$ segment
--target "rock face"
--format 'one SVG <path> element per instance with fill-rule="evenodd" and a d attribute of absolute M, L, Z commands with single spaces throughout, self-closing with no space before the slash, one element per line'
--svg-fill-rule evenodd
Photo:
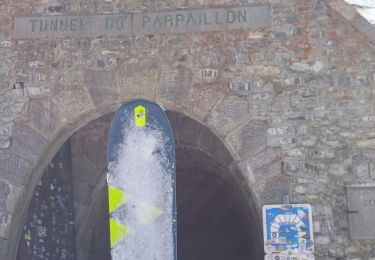
<path fill-rule="evenodd" d="M 178 112 L 201 123 L 208 130 L 204 131 L 199 127 L 180 132 L 214 154 L 220 160 L 241 170 L 234 182 L 257 214 L 263 204 L 280 203 L 284 194 L 289 194 L 293 202 L 309 203 L 313 206 L 317 258 L 324 259 L 345 257 L 355 259 L 375 257 L 373 240 L 357 240 L 350 237 L 345 185 L 372 182 L 375 178 L 375 135 L 374 131 L 375 119 L 374 86 L 375 70 L 374 28 L 343 0 L 247 1 L 230 0 L 100 1 L 37 1 L 3 1 L 0 8 L 0 181 L 3 192 L 0 193 L 0 259 L 15 259 L 26 209 L 37 182 L 50 161 L 69 136 L 95 119 L 116 109 L 120 103 L 130 99 L 143 98 L 154 100 L 169 110 Z M 99 14 L 100 18 L 93 24 L 105 21 L 91 36 L 81 18 Z M 41 18 L 45 14 L 61 18 L 63 29 L 69 19 L 69 32 L 45 34 L 45 30 L 54 30 L 57 19 Z M 120 24 L 126 20 L 123 13 L 132 14 L 139 23 L 129 32 Z M 38 17 L 19 24 L 31 35 L 17 33 L 13 15 L 24 17 Z M 92 179 L 86 178 L 74 188 L 85 194 L 84 188 L 93 187 Z M 82 164 L 97 163 L 96 152 L 91 152 L 89 160 L 77 157 Z M 82 194 L 79 205 L 86 205 L 87 199 Z M 207 132 L 213 132 L 220 141 L 214 140 Z M 39 37 L 31 37 L 33 27 Z M 148 12 L 147 18 L 138 19 Z"/>

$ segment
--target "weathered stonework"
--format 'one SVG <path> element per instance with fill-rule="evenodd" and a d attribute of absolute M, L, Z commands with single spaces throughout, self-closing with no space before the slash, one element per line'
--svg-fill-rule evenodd
<path fill-rule="evenodd" d="M 21 157 L 11 153 L 7 150 L 5 150 L 0 152 L 0 160 L 2 168 L 1 169 L 1 178 L 3 179 L 19 185 L 23 185 L 27 179 L 27 174 L 32 169 L 30 168 L 34 165 L 32 163 L 22 158 Z"/>
<path fill-rule="evenodd" d="M 14 211 L 16 202 L 20 197 L 22 190 L 21 188 L 8 183 L 2 182 L 0 184 L 0 209 L 5 211 L 10 212 Z"/>
<path fill-rule="evenodd" d="M 10 186 L 9 192 L 0 195 L 0 259 L 14 260 L 20 234 L 19 229 L 29 197 L 18 194 L 32 194 L 35 182 L 42 175 L 41 165 L 47 165 L 43 154 L 54 154 L 73 131 L 82 127 L 89 121 L 115 110 L 121 102 L 135 98 L 145 98 L 157 101 L 167 109 L 180 112 L 202 123 L 221 139 L 222 143 L 213 143 L 213 138 L 200 129 L 199 145 L 211 148 L 222 161 L 232 162 L 222 150 L 227 146 L 241 171 L 240 188 L 256 197 L 253 203 L 258 210 L 263 203 L 280 203 L 283 195 L 288 194 L 293 202 L 310 203 L 313 207 L 317 259 L 369 259 L 374 256 L 375 245 L 373 240 L 358 240 L 350 237 L 345 188 L 346 184 L 371 182 L 375 179 L 375 165 L 374 121 L 375 28 L 368 23 L 351 7 L 340 0 L 320 1 L 316 0 L 266 1 L 260 0 L 247 2 L 234 0 L 167 1 L 42 1 L 3 1 L 0 8 L 0 182 Z M 70 38 L 68 33 L 30 39 L 25 34 L 23 39 L 14 38 L 13 16 L 74 14 L 89 16 L 104 13 L 153 13 L 145 22 L 150 23 L 157 12 L 180 10 L 196 10 L 242 6 L 266 6 L 269 10 L 269 18 L 253 16 L 261 22 L 259 27 L 212 27 L 175 30 L 135 30 L 130 33 L 117 32 L 108 34 L 99 31 L 100 37 L 84 34 Z M 76 189 L 89 192 L 95 183 L 96 177 L 86 181 L 87 174 Z M 93 152 L 77 158 L 79 162 L 96 163 L 99 157 Z M 91 197 L 82 195 L 82 209 Z M 103 140 L 89 140 L 99 146 L 104 146 Z"/>
<path fill-rule="evenodd" d="M 31 161 L 37 162 L 38 158 L 38 155 L 42 153 L 44 149 L 47 142 L 41 135 L 28 126 L 21 124 L 16 123 L 14 131 L 13 138 L 12 149 L 18 154 Z"/>

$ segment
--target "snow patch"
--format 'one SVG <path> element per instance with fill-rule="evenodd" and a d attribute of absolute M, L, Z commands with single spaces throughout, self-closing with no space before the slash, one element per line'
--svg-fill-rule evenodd
<path fill-rule="evenodd" d="M 375 0 L 344 0 L 348 3 L 354 6 L 361 15 L 370 22 L 370 23 L 375 24 Z"/>

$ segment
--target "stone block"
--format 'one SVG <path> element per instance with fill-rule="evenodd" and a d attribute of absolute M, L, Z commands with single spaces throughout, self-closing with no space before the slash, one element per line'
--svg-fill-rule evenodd
<path fill-rule="evenodd" d="M 360 165 L 355 166 L 356 172 L 355 170 L 355 174 L 358 180 L 362 180 L 362 181 L 371 179 L 370 178 L 370 166 L 369 164 L 364 162 L 365 163 L 358 164 Z"/>
<path fill-rule="evenodd" d="M 286 149 L 284 152 L 287 157 L 303 157 L 304 155 L 304 153 L 302 149 L 296 148 L 292 148 L 294 149 Z"/>
<path fill-rule="evenodd" d="M 320 149 L 315 149 L 313 150 L 309 153 L 312 158 L 317 159 L 332 159 L 336 158 L 336 151 L 334 149 L 326 148 L 322 148 Z"/>
<path fill-rule="evenodd" d="M 117 100 L 118 96 L 117 81 L 117 77 L 116 72 L 112 71 L 85 71 L 85 79 L 84 83 L 88 90 L 95 105 L 96 106 L 100 106 L 107 103 L 112 103 Z"/>
<path fill-rule="evenodd" d="M 303 160 L 295 159 L 286 159 L 284 160 L 283 161 L 283 167 L 284 171 L 288 174 L 292 174 L 297 172 L 304 168 L 304 162 Z"/>
<path fill-rule="evenodd" d="M 315 236 L 315 243 L 319 245 L 325 245 L 330 244 L 331 241 L 329 237 L 327 236 Z"/>
<path fill-rule="evenodd" d="M 249 156 L 249 158 L 242 162 L 248 165 L 253 169 L 258 169 L 270 164 L 277 162 L 280 162 L 281 159 L 280 150 L 281 149 L 267 148 L 254 155 Z"/>
<path fill-rule="evenodd" d="M 262 105 L 269 104 L 272 102 L 274 95 L 273 93 L 261 92 L 263 93 L 256 93 L 249 95 L 249 103 L 253 105 L 253 104 Z"/>
<path fill-rule="evenodd" d="M 254 78 L 242 77 L 240 77 L 242 76 L 234 78 L 231 82 L 230 81 L 229 88 L 239 94 L 243 94 L 246 95 L 250 92 L 263 92 L 264 90 L 264 84 L 263 80 Z"/>
<path fill-rule="evenodd" d="M 0 122 L 7 123 L 11 122 L 17 119 L 23 118 L 27 116 L 27 109 L 28 107 L 27 102 L 29 101 L 29 97 L 27 92 L 23 86 L 24 85 L 15 84 L 13 88 L 7 91 L 2 95 L 0 95 L 0 112 L 1 110 Z"/>
<path fill-rule="evenodd" d="M 281 68 L 277 67 L 278 66 L 266 65 L 263 66 L 259 65 L 250 65 L 252 66 L 247 66 L 245 69 L 246 72 L 251 75 L 268 76 L 273 76 L 277 75 L 281 73 Z"/>
<path fill-rule="evenodd" d="M 28 160 L 36 162 L 38 160 L 41 153 L 46 148 L 47 140 L 38 133 L 28 126 L 16 123 L 13 130 L 14 132 L 13 138 L 12 149 L 18 154 L 28 159 Z"/>
<path fill-rule="evenodd" d="M 296 62 L 292 63 L 289 67 L 292 71 L 299 72 L 303 72 L 301 73 L 308 72 L 312 72 L 317 73 L 321 71 L 324 67 L 324 65 L 321 61 L 317 61 L 311 64 L 300 62 Z"/>
<path fill-rule="evenodd" d="M 270 135 L 281 135 L 294 134 L 295 132 L 295 128 L 291 126 L 283 126 L 279 127 L 269 128 L 267 130 L 267 134 Z"/>
<path fill-rule="evenodd" d="M 1 151 L 0 149 L 0 177 L 18 185 L 24 185 L 27 175 L 30 171 L 32 166 L 31 163 L 20 157 L 10 153 L 9 151 Z"/>
<path fill-rule="evenodd" d="M 11 144 L 11 138 L 7 136 L 0 136 L 0 149 L 5 149 L 10 148 Z"/>
<path fill-rule="evenodd" d="M 346 253 L 351 254 L 359 253 L 363 253 L 372 251 L 372 248 L 370 244 L 361 244 L 356 241 L 356 242 L 353 241 L 350 245 L 350 246 L 346 248 Z M 356 259 L 363 260 L 363 258 L 361 257 L 355 257 L 353 256 L 349 259 L 353 260 L 352 259 L 358 260 Z"/>
<path fill-rule="evenodd" d="M 240 66 L 245 65 L 249 65 L 250 62 L 249 55 L 250 54 L 244 53 L 239 52 L 241 53 L 236 53 L 232 58 L 232 64 L 235 65 Z"/>
<path fill-rule="evenodd" d="M 296 141 L 294 137 L 290 137 L 276 136 L 267 136 L 267 142 L 266 142 L 268 146 L 274 147 L 278 147 L 287 145 L 294 144 Z"/>
<path fill-rule="evenodd" d="M 28 95 L 32 98 L 38 98 L 48 96 L 52 95 L 51 94 L 51 90 L 50 86 L 31 85 L 30 85 L 26 86 L 26 87 Z"/>
<path fill-rule="evenodd" d="M 0 181 L 0 210 L 3 210 L 9 212 L 13 212 L 18 201 L 22 193 L 22 189 L 14 185 L 3 182 Z"/>
<path fill-rule="evenodd" d="M 30 105 L 29 112 L 31 121 L 33 126 L 40 131 L 43 135 L 47 137 L 51 137 L 55 135 L 58 130 L 61 126 L 61 121 L 59 117 L 59 112 L 55 104 L 50 100 L 44 100 L 36 99 L 30 101 Z"/>
<path fill-rule="evenodd" d="M 348 173 L 348 171 L 347 166 L 346 166 L 342 164 L 333 164 L 329 166 L 328 170 L 328 174 L 334 175 L 337 176 L 342 176 Z"/>
<path fill-rule="evenodd" d="M 320 233 L 321 231 L 321 221 L 315 220 L 313 222 L 313 229 L 314 233 Z"/>
<path fill-rule="evenodd" d="M 9 238 L 9 234 L 11 225 L 10 224 L 12 219 L 12 215 L 4 211 L 0 210 L 0 237 L 5 238 Z"/>
<path fill-rule="evenodd" d="M 121 80 L 122 86 L 121 93 L 126 97 L 134 98 L 135 97 L 142 97 L 150 99 L 154 99 L 156 95 L 156 90 L 160 83 L 160 67 L 154 60 L 148 61 L 142 61 L 126 63 L 123 68 L 123 71 L 121 75 Z"/>
<path fill-rule="evenodd" d="M 357 147 L 360 149 L 375 149 L 375 138 L 373 139 L 364 139 L 357 141 Z"/>
<path fill-rule="evenodd" d="M 201 69 L 196 72 L 196 81 L 200 81 L 209 82 L 215 81 L 220 75 L 219 69 L 205 68 Z"/>
<path fill-rule="evenodd" d="M 290 69 L 297 72 L 305 72 L 309 70 L 310 68 L 309 64 L 305 63 L 297 62 L 290 64 Z"/>
<path fill-rule="evenodd" d="M 306 194 L 308 191 L 308 186 L 306 185 L 299 185 L 294 188 L 294 189 L 297 194 Z"/>
<path fill-rule="evenodd" d="M 158 96 L 168 100 L 174 100 L 178 102 L 182 102 L 190 92 L 191 87 L 193 79 L 193 75 L 189 69 L 183 68 L 179 68 L 171 69 L 165 68 L 167 69 L 162 69 L 161 76 L 160 88 L 158 92 Z"/>
<path fill-rule="evenodd" d="M 85 87 L 76 85 L 74 86 L 60 86 L 56 88 L 55 94 L 53 98 L 54 103 L 56 104 L 61 113 L 61 117 L 62 117 L 64 121 L 71 122 L 81 115 L 86 113 L 90 111 L 93 106 L 92 101 Z"/>
<path fill-rule="evenodd" d="M 242 157 L 248 154 L 253 155 L 261 151 L 266 148 L 267 143 L 266 134 L 267 125 L 268 125 L 267 121 L 261 120 L 251 120 L 247 124 L 231 133 L 227 138 L 233 149 L 240 157 Z"/>
<path fill-rule="evenodd" d="M 212 84 L 194 84 L 190 90 L 189 99 L 188 103 L 186 105 L 192 110 L 193 114 L 202 119 L 206 118 L 210 111 L 214 106 L 225 94 L 224 85 L 220 83 L 214 83 Z"/>
<path fill-rule="evenodd" d="M 283 195 L 290 194 L 291 192 L 291 179 L 286 176 L 280 175 L 269 180 L 263 185 L 257 185 L 257 186 L 253 188 L 256 190 L 259 202 L 260 205 L 269 204 L 281 204 L 283 201 Z"/>
<path fill-rule="evenodd" d="M 115 69 L 118 65 L 118 59 L 115 57 L 109 55 L 102 57 L 98 59 L 97 60 L 97 67 L 100 69 L 108 71 Z"/>
<path fill-rule="evenodd" d="M 0 238 L 0 258 L 1 260 L 5 260 L 6 259 L 5 256 L 7 241 L 7 240 Z"/>
<path fill-rule="evenodd" d="M 253 173 L 254 179 L 256 182 L 257 183 L 261 183 L 273 178 L 274 177 L 281 174 L 281 163 L 280 161 L 276 161 L 271 163 L 270 163 L 263 166 L 259 168 L 253 170 Z"/>
<path fill-rule="evenodd" d="M 216 131 L 221 134 L 225 135 L 231 130 L 246 122 L 249 118 L 249 110 L 248 103 L 246 99 L 235 96 L 225 96 L 213 109 L 211 114 L 208 118 L 208 124 L 213 126 Z"/>

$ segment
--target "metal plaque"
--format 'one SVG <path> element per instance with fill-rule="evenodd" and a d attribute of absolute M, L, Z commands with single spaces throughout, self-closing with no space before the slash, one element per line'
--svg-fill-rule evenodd
<path fill-rule="evenodd" d="M 375 186 L 357 185 L 359 186 L 351 186 L 347 188 L 348 206 L 349 221 L 350 231 L 351 238 L 356 239 L 375 239 Z"/>

